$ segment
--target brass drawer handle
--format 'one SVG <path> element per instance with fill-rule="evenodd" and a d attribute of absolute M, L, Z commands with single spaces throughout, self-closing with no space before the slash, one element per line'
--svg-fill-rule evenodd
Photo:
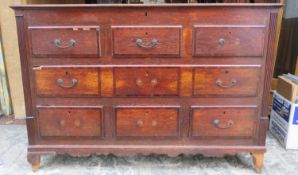
<path fill-rule="evenodd" d="M 74 39 L 71 39 L 69 40 L 67 45 L 63 46 L 62 47 L 60 39 L 55 39 L 53 42 L 56 47 L 64 49 L 65 48 L 74 47 L 76 42 Z"/>
<path fill-rule="evenodd" d="M 218 44 L 222 46 L 225 44 L 225 39 L 221 38 L 218 40 Z"/>
<path fill-rule="evenodd" d="M 226 85 L 225 84 L 224 85 L 222 81 L 218 79 L 218 81 L 217 79 L 215 83 L 220 87 L 223 88 L 230 88 L 236 85 L 237 81 L 238 80 L 233 79 L 229 82 L 231 83 Z"/>
<path fill-rule="evenodd" d="M 136 45 L 143 48 L 153 48 L 157 46 L 158 44 L 158 40 L 154 38 L 152 38 L 150 44 L 146 45 L 143 41 L 142 39 L 138 38 L 136 40 Z"/>
<path fill-rule="evenodd" d="M 78 82 L 78 80 L 73 78 L 71 81 L 71 84 L 69 85 L 64 85 L 64 80 L 62 79 L 57 79 L 56 84 L 57 82 L 57 85 L 63 88 L 68 88 L 66 89 L 73 88 Z"/>
<path fill-rule="evenodd" d="M 212 120 L 214 121 L 212 122 L 214 126 L 220 129 L 227 129 L 231 127 L 233 127 L 231 126 L 235 123 L 234 122 L 233 120 L 229 120 L 226 125 L 221 125 L 220 120 L 218 119 L 214 119 L 216 120 Z"/>

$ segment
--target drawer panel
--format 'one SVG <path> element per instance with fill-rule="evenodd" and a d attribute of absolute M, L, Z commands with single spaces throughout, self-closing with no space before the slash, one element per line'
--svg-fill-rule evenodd
<path fill-rule="evenodd" d="M 114 68 L 114 80 L 115 92 L 116 96 L 174 96 L 178 95 L 178 88 L 179 68 L 152 68 L 145 67 L 141 68 Z"/>
<path fill-rule="evenodd" d="M 29 27 L 31 46 L 31 52 L 34 57 L 96 57 L 100 56 L 100 48 L 99 31 L 99 27 L 87 26 L 79 26 L 77 27 Z"/>
<path fill-rule="evenodd" d="M 46 96 L 81 96 L 100 95 L 100 86 L 99 69 L 93 68 L 73 68 L 51 67 L 44 67 L 42 68 L 38 68 L 34 69 L 35 75 L 35 81 L 36 91 L 37 95 Z"/>
<path fill-rule="evenodd" d="M 197 96 L 257 96 L 257 90 L 259 82 L 260 74 L 260 67 L 232 67 L 226 66 L 224 67 L 209 67 L 195 68 L 194 73 L 194 95 Z"/>
<path fill-rule="evenodd" d="M 118 107 L 115 112 L 116 118 L 116 136 L 129 136 L 140 137 L 144 136 L 159 137 L 163 136 L 164 137 L 174 136 L 178 136 L 178 108 L 134 108 Z"/>
<path fill-rule="evenodd" d="M 179 57 L 180 55 L 182 26 L 112 26 L 113 53 L 113 57 Z"/>
<path fill-rule="evenodd" d="M 71 108 L 67 107 L 63 107 L 51 108 L 43 107 L 38 109 L 38 120 L 40 135 L 43 136 L 77 136 L 81 137 L 86 136 L 101 136 L 102 124 L 102 112 L 101 108 L 77 108 L 75 107 Z"/>
<path fill-rule="evenodd" d="M 265 31 L 265 26 L 259 26 L 255 25 L 249 26 L 240 26 L 234 25 L 236 26 L 212 25 L 194 25 L 194 56 L 255 56 L 263 56 L 264 47 Z"/>
<path fill-rule="evenodd" d="M 225 107 L 221 108 L 213 107 L 203 107 L 201 108 L 193 108 L 192 113 L 191 130 L 192 136 L 215 136 L 238 137 L 248 137 L 253 136 L 255 130 L 255 126 L 257 119 L 257 108 L 243 107 Z"/>

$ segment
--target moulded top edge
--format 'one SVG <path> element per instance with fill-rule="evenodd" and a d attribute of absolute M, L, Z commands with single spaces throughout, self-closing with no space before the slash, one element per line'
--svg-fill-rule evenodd
<path fill-rule="evenodd" d="M 26 9 L 53 8 L 99 8 L 106 7 L 111 8 L 116 7 L 120 8 L 131 7 L 139 8 L 146 7 L 154 8 L 154 7 L 158 8 L 159 7 L 169 8 L 174 7 L 185 7 L 183 8 L 192 7 L 252 7 L 250 8 L 257 7 L 273 7 L 278 8 L 283 6 L 283 4 L 281 3 L 194 3 L 190 4 L 184 3 L 177 3 L 173 4 L 41 4 L 15 5 L 11 6 L 11 8 L 16 9 Z"/>

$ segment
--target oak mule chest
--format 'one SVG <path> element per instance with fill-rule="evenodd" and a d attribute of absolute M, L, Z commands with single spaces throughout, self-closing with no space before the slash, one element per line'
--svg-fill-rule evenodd
<path fill-rule="evenodd" d="M 261 171 L 262 166 L 268 120 L 268 99 L 273 66 L 273 57 L 277 15 L 280 4 L 163 4 L 159 5 L 35 5 L 13 6 L 16 16 L 21 59 L 22 74 L 26 105 L 26 119 L 29 141 L 27 157 L 34 171 L 39 167 L 41 154 L 106 154 L 111 153 L 123 155 L 140 153 L 145 154 L 157 153 L 173 156 L 180 154 L 200 154 L 218 156 L 243 152 L 250 152 L 253 157 L 256 171 Z"/>

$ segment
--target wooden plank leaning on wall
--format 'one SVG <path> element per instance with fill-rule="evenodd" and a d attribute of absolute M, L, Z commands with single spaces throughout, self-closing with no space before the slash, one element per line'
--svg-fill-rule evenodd
<path fill-rule="evenodd" d="M 2 40 L 0 35 L 0 116 L 4 115 L 7 116 L 11 114 L 11 106 L 9 93 L 8 88 L 8 84 L 6 70 L 4 60 L 4 55 L 2 47 Z M 0 34 L 1 32 L 1 27 L 0 29 Z"/>

